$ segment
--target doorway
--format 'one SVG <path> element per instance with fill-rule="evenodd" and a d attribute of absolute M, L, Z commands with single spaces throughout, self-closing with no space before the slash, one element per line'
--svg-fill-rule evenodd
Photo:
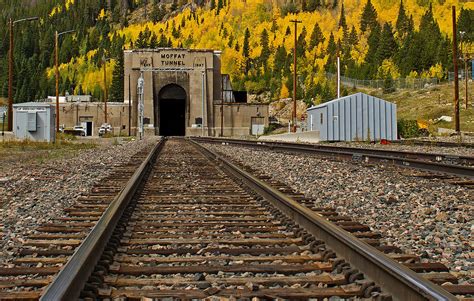
<path fill-rule="evenodd" d="M 155 116 L 155 120 L 159 120 L 159 136 L 185 136 L 186 132 L 186 124 L 185 120 L 186 110 L 186 97 L 187 99 L 186 91 L 181 86 L 174 84 L 170 84 L 161 89 L 158 96 L 158 116 Z M 157 104 L 155 99 L 155 109 Z"/>

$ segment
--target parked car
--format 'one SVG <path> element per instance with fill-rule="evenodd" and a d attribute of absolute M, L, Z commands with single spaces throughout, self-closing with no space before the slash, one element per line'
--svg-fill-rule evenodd
<path fill-rule="evenodd" d="M 82 136 L 86 136 L 87 132 L 86 134 L 86 129 L 82 126 L 74 126 L 73 130 L 79 133 L 81 137 Z"/>
<path fill-rule="evenodd" d="M 112 131 L 112 128 L 110 124 L 102 124 L 100 128 L 99 129 L 98 134 L 99 132 L 99 136 L 103 136 L 104 134 L 109 133 Z"/>

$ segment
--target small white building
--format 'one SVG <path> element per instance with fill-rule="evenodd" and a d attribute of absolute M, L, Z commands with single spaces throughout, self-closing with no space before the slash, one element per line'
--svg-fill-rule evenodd
<path fill-rule="evenodd" d="M 320 141 L 376 141 L 384 139 L 389 140 L 397 140 L 397 111 L 396 104 L 388 102 L 382 99 L 362 93 L 357 93 L 344 97 L 340 98 L 312 107 L 307 110 L 308 120 L 308 130 L 313 131 L 319 131 L 320 135 Z"/>
<path fill-rule="evenodd" d="M 13 132 L 16 138 L 23 140 L 28 139 L 33 141 L 54 142 L 55 140 L 55 110 L 54 106 L 48 103 L 42 103 L 28 102 L 30 103 L 13 104 Z"/>

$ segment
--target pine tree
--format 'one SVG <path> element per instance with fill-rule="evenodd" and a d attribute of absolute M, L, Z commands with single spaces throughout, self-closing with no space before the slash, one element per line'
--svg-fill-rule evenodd
<path fill-rule="evenodd" d="M 331 32 L 327 47 L 326 52 L 328 55 L 328 59 L 324 67 L 324 68 L 327 72 L 334 73 L 336 72 L 336 58 L 338 47 L 335 41 L 335 39 L 333 33 Z"/>
<path fill-rule="evenodd" d="M 401 0 L 397 19 L 396 24 L 396 30 L 398 34 L 399 37 L 402 38 L 406 36 L 410 28 L 410 21 L 407 15 L 406 14 L 405 9 L 403 4 L 403 0 Z"/>
<path fill-rule="evenodd" d="M 368 29 L 372 29 L 374 27 L 378 24 L 377 17 L 377 13 L 375 8 L 371 2 L 371 0 L 367 0 L 367 2 L 365 6 L 364 7 L 363 12 L 361 16 L 361 31 L 364 32 Z"/>
<path fill-rule="evenodd" d="M 217 15 L 221 12 L 220 11 L 223 7 L 223 2 L 222 0 L 218 0 L 217 5 L 217 9 L 216 13 Z"/>
<path fill-rule="evenodd" d="M 124 61 L 123 52 L 121 52 L 121 56 L 120 54 L 116 59 L 116 63 L 113 71 L 112 80 L 110 91 L 109 100 L 113 102 L 123 102 L 124 98 Z"/>
<path fill-rule="evenodd" d="M 339 28 L 347 29 L 347 25 L 346 20 L 344 8 L 344 4 L 342 1 L 341 8 L 339 22 Z"/>
<path fill-rule="evenodd" d="M 391 26 L 389 23 L 385 23 L 383 27 L 378 46 L 376 53 L 376 63 L 381 64 L 383 60 L 387 59 L 392 58 L 397 51 L 398 46 L 393 35 L 393 31 Z"/>
<path fill-rule="evenodd" d="M 266 29 L 264 29 L 261 34 L 260 39 L 260 44 L 262 48 L 262 50 L 260 56 L 260 60 L 265 69 L 267 68 L 267 62 L 270 56 L 269 39 L 268 33 Z"/>
<path fill-rule="evenodd" d="M 431 4 L 426 12 L 422 17 L 420 23 L 419 32 L 415 36 L 415 42 L 419 45 L 424 45 L 419 49 L 420 53 L 419 68 L 423 70 L 426 70 L 433 65 L 437 64 L 437 57 L 439 49 L 439 45 L 441 42 L 443 37 L 441 33 L 438 25 L 434 19 L 433 14 L 432 7 Z"/>
<path fill-rule="evenodd" d="M 308 0 L 307 7 L 307 11 L 309 12 L 313 12 L 321 6 L 321 4 L 320 0 Z"/>
<path fill-rule="evenodd" d="M 245 60 L 245 74 L 247 74 L 249 70 L 250 64 L 249 66 L 250 50 L 249 42 L 250 36 L 250 32 L 248 28 L 246 28 L 244 37 L 244 41 L 242 50 L 242 54 Z"/>
<path fill-rule="evenodd" d="M 162 33 L 160 37 L 159 44 L 158 42 L 158 47 L 167 47 L 168 43 L 166 36 Z"/>
<path fill-rule="evenodd" d="M 307 32 L 305 27 L 304 26 L 297 40 L 297 49 L 296 47 L 297 57 L 300 58 L 304 58 L 305 56 L 306 43 L 305 39 L 306 39 Z"/>
<path fill-rule="evenodd" d="M 273 68 L 273 75 L 277 77 L 277 78 L 281 78 L 282 74 L 282 70 L 284 69 L 286 61 L 287 55 L 287 54 L 286 50 L 284 46 L 279 46 L 276 51 Z"/>
<path fill-rule="evenodd" d="M 353 24 L 351 31 L 349 35 L 349 41 L 350 45 L 354 46 L 358 44 L 358 37 L 357 32 L 354 25 Z"/>
<path fill-rule="evenodd" d="M 470 42 L 474 42 L 474 10 L 470 10 L 462 8 L 460 12 L 460 13 L 457 25 L 458 27 L 458 31 L 464 31 L 465 33 L 463 40 L 466 41 Z"/>
<path fill-rule="evenodd" d="M 158 47 L 158 39 L 155 33 L 153 31 L 153 33 L 150 40 L 149 47 L 152 49 L 154 49 Z"/>
<path fill-rule="evenodd" d="M 314 27 L 310 38 L 309 49 L 311 51 L 321 43 L 323 43 L 325 40 L 324 36 L 318 23 L 316 23 Z"/>
<path fill-rule="evenodd" d="M 307 10 L 307 4 L 306 0 L 302 0 L 302 8 L 301 8 L 303 12 L 306 12 Z"/>
<path fill-rule="evenodd" d="M 337 44 L 335 43 L 335 39 L 333 34 L 332 31 L 329 38 L 328 45 L 326 51 L 329 55 L 336 55 L 337 49 Z"/>
<path fill-rule="evenodd" d="M 380 62 L 377 59 L 377 51 L 379 47 L 381 36 L 381 30 L 380 25 L 377 24 L 371 31 L 368 38 L 368 45 L 369 47 L 365 58 L 365 62 L 363 66 L 363 72 L 361 72 L 361 78 L 372 78 L 375 76 Z"/>
<path fill-rule="evenodd" d="M 153 6 L 151 10 L 151 20 L 155 23 L 160 22 L 165 17 L 166 13 L 166 12 L 160 5 L 158 0 L 156 0 L 153 2 Z"/>
<path fill-rule="evenodd" d="M 148 42 L 143 31 L 140 31 L 137 39 L 134 44 L 137 49 L 143 49 L 148 48 Z"/>

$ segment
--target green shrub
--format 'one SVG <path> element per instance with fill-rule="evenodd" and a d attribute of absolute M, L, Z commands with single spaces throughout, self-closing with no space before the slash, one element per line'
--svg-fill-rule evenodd
<path fill-rule="evenodd" d="M 397 123 L 399 136 L 403 138 L 409 138 L 418 137 L 420 133 L 420 130 L 418 124 L 416 120 L 400 119 Z"/>
<path fill-rule="evenodd" d="M 269 124 L 269 126 L 265 127 L 264 130 L 264 135 L 266 135 L 281 127 L 281 125 L 273 123 Z"/>

